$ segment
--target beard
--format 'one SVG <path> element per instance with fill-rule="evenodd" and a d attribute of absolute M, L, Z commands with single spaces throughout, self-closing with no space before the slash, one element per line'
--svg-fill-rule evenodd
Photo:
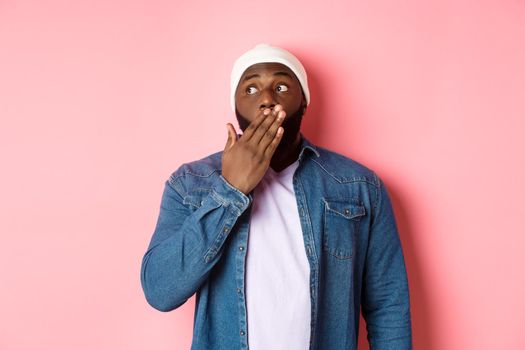
<path fill-rule="evenodd" d="M 304 109 L 301 105 L 297 111 L 293 113 L 289 116 L 287 115 L 284 120 L 281 124 L 284 130 L 284 132 L 278 145 L 274 153 L 274 154 L 282 154 L 286 150 L 291 149 L 292 146 L 297 137 L 297 135 L 300 131 L 302 120 L 304 113 Z M 238 112 L 237 108 L 235 108 L 235 111 L 240 130 L 241 129 L 243 133 L 250 124 L 249 120 Z"/>

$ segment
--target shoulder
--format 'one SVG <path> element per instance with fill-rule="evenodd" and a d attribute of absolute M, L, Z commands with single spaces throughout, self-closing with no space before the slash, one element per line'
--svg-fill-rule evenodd
<path fill-rule="evenodd" d="M 178 168 L 171 173 L 170 178 L 175 178 L 188 175 L 192 175 L 206 177 L 219 170 L 221 170 L 221 161 L 222 151 L 219 151 L 208 155 L 202 158 L 181 164 Z"/>
<path fill-rule="evenodd" d="M 311 158 L 321 169 L 327 173 L 336 181 L 341 183 L 358 182 L 366 182 L 375 187 L 379 187 L 380 183 L 380 179 L 375 170 L 364 164 L 352 158 L 325 147 L 320 146 L 316 146 L 316 148 L 319 153 L 319 157 L 313 157 Z"/>
<path fill-rule="evenodd" d="M 386 191 L 383 180 L 374 169 L 350 157 L 334 151 L 325 147 L 317 146 L 316 147 L 320 157 L 311 157 L 312 161 L 324 172 L 324 175 L 328 174 L 336 189 L 339 184 L 352 187 L 357 186 L 367 190 L 359 193 L 368 193 L 367 197 L 371 207 L 376 208 L 382 194 Z M 328 177 L 322 176 L 323 180 Z"/>
<path fill-rule="evenodd" d="M 186 188 L 188 183 L 192 186 L 195 186 L 200 184 L 204 185 L 221 172 L 222 166 L 222 161 L 221 159 L 223 150 L 207 155 L 199 159 L 183 163 L 177 168 L 171 172 L 167 181 L 170 185 L 176 189 L 179 193 L 183 193 L 187 192 L 188 188 Z"/>

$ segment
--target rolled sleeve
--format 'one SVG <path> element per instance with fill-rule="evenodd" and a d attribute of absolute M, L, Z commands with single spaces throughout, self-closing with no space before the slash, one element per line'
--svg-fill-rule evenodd
<path fill-rule="evenodd" d="M 250 204 L 253 198 L 251 193 L 247 195 L 232 185 L 220 174 L 218 177 L 212 192 L 212 198 L 220 204 L 224 206 L 232 209 L 237 216 L 241 215 L 247 208 Z"/>

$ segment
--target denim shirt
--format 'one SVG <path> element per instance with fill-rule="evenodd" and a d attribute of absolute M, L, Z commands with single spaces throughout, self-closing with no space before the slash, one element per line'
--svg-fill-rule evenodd
<path fill-rule="evenodd" d="M 311 320 L 309 349 L 357 349 L 360 311 L 366 321 L 367 337 L 372 350 L 412 349 L 412 335 L 408 281 L 402 248 L 389 195 L 381 178 L 371 169 L 347 157 L 312 143 L 301 132 L 302 143 L 298 166 L 293 175 L 293 183 L 306 253 L 310 267 Z M 165 182 L 156 226 L 141 265 L 141 283 L 147 302 L 155 309 L 166 312 L 176 309 L 196 293 L 191 350 L 248 349 L 247 314 L 245 299 L 245 266 L 251 207 L 254 191 L 246 195 L 227 182 L 221 173 L 221 150 L 201 159 L 182 164 Z"/>

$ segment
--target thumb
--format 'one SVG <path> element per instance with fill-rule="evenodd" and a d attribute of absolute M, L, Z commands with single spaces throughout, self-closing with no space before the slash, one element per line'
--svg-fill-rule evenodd
<path fill-rule="evenodd" d="M 225 147 L 225 149 L 228 149 L 234 145 L 237 139 L 237 135 L 235 129 L 231 123 L 227 123 L 228 137 Z"/>

